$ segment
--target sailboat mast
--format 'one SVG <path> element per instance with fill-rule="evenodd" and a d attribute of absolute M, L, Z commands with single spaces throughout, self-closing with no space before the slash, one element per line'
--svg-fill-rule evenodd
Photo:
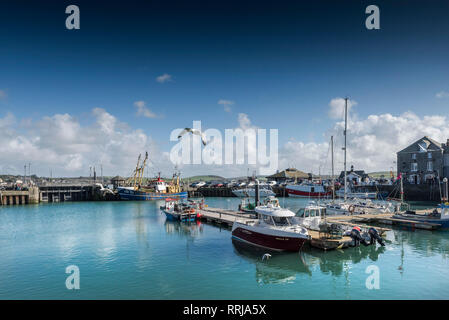
<path fill-rule="evenodd" d="M 332 199 L 335 200 L 335 187 L 334 170 L 334 159 L 333 142 L 333 136 L 331 136 L 331 154 L 332 172 Z"/>
<path fill-rule="evenodd" d="M 345 120 L 344 139 L 344 199 L 345 203 L 347 199 L 347 171 L 346 167 L 347 163 L 347 120 L 347 103 L 348 99 L 346 96 L 345 101 Z"/>

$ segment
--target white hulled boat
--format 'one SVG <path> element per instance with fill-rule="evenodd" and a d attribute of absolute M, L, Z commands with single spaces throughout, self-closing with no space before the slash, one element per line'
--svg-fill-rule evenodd
<path fill-rule="evenodd" d="M 232 192 L 235 196 L 240 197 L 255 197 L 256 192 L 255 190 L 255 186 L 245 188 L 237 189 L 232 190 Z M 259 195 L 262 199 L 264 197 L 275 196 L 275 194 L 270 187 L 266 186 L 260 186 L 259 189 Z"/>

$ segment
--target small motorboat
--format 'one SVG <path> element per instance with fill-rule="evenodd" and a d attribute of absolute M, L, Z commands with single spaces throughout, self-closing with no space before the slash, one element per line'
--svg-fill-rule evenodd
<path fill-rule="evenodd" d="M 166 214 L 167 220 L 174 221 L 191 222 L 201 218 L 201 214 L 197 212 L 194 206 L 186 202 L 184 202 L 179 199 L 167 198 L 165 204 L 165 206 L 161 206 L 161 210 Z"/>
<path fill-rule="evenodd" d="M 297 218 L 301 224 L 305 227 L 310 230 L 320 231 L 320 225 L 325 222 L 326 211 L 327 209 L 325 206 L 319 205 L 314 202 L 310 202 L 306 207 L 299 210 L 297 214 Z"/>
<path fill-rule="evenodd" d="M 258 215 L 258 219 L 247 220 L 244 222 L 237 220 L 233 223 L 232 234 L 232 238 L 243 242 L 267 249 L 277 251 L 289 251 L 296 252 L 300 250 L 309 237 L 307 229 L 300 225 L 295 218 L 295 213 L 287 209 L 280 207 L 278 199 L 269 196 L 264 205 L 254 208 Z"/>

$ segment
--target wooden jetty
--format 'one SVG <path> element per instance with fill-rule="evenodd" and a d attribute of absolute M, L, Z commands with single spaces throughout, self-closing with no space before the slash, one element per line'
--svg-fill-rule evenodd
<path fill-rule="evenodd" d="M 334 217 L 330 216 L 326 218 L 329 222 L 333 222 L 341 224 L 350 224 L 352 225 L 357 224 L 359 225 L 367 223 L 371 223 L 383 225 L 387 225 L 410 228 L 413 229 L 434 230 L 438 229 L 440 225 L 436 223 L 422 222 L 414 220 L 401 219 L 393 218 L 394 214 L 390 213 L 384 213 L 382 214 L 374 214 L 352 215 Z M 390 229 L 380 228 L 382 229 L 377 228 L 380 233 L 386 230 L 388 231 Z"/>
<path fill-rule="evenodd" d="M 237 220 L 244 222 L 247 222 L 256 220 L 256 214 L 241 213 L 237 211 L 207 207 L 202 209 L 197 209 L 199 214 L 200 212 L 202 220 L 210 223 L 215 223 L 225 227 L 232 228 L 233 223 Z M 348 248 L 352 240 L 349 236 L 337 237 L 333 238 L 326 234 L 318 231 L 308 230 L 309 232 L 310 238 L 307 244 L 313 247 L 325 250 L 330 250 L 338 248 Z"/>

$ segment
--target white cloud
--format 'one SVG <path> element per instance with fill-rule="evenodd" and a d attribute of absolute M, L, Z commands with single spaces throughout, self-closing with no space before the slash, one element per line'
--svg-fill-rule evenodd
<path fill-rule="evenodd" d="M 224 109 L 224 111 L 229 112 L 231 112 L 231 107 L 229 106 L 234 105 L 234 101 L 227 100 L 223 99 L 221 99 L 216 103 L 222 105 L 223 105 Z"/>
<path fill-rule="evenodd" d="M 254 126 L 253 126 L 250 119 L 249 118 L 247 114 L 243 113 L 239 113 L 238 116 L 238 121 L 240 129 L 247 130 L 245 129 L 254 128 L 258 128 Z"/>
<path fill-rule="evenodd" d="M 134 105 L 137 109 L 137 115 L 139 116 L 143 116 L 149 118 L 155 118 L 158 116 L 151 111 L 151 110 L 146 107 L 146 103 L 143 101 L 137 101 L 133 103 L 135 104 Z"/>
<path fill-rule="evenodd" d="M 167 82 L 172 81 L 172 76 L 166 73 L 164 73 L 164 74 L 157 77 L 156 80 L 156 81 L 160 83 L 164 83 Z"/>
<path fill-rule="evenodd" d="M 5 90 L 0 89 L 0 100 L 6 99 L 7 98 L 7 94 Z"/>
<path fill-rule="evenodd" d="M 443 91 L 441 91 L 437 93 L 436 96 L 438 98 L 448 98 L 449 96 L 449 92 Z"/>
<path fill-rule="evenodd" d="M 335 98 L 330 101 L 329 106 L 330 107 L 328 113 L 329 117 L 333 119 L 344 119 L 345 100 L 346 99 L 338 97 L 340 98 Z M 357 105 L 357 102 L 353 100 L 348 99 L 348 112 L 350 111 L 353 106 Z"/>
<path fill-rule="evenodd" d="M 432 115 L 420 117 L 410 111 L 399 115 L 386 114 L 370 115 L 363 119 L 350 119 L 348 123 L 347 150 L 347 169 L 353 164 L 355 168 L 369 171 L 386 171 L 395 166 L 396 153 L 420 138 L 427 135 L 437 141 L 444 142 L 449 138 L 449 121 L 445 116 Z M 343 168 L 343 138 L 344 121 L 336 122 L 334 127 L 325 133 L 325 142 L 321 143 L 296 141 L 288 141 L 280 150 L 280 167 L 284 168 L 293 164 L 300 170 L 317 173 L 321 167 L 321 173 L 329 174 L 331 170 L 330 152 L 329 147 L 330 136 L 334 135 L 334 147 L 335 173 L 338 174 Z"/>
<path fill-rule="evenodd" d="M 0 168 L 0 173 L 22 174 L 23 170 L 23 164 L 31 162 L 33 171 L 39 175 L 48 175 L 51 167 L 54 176 L 71 176 L 88 175 L 89 167 L 103 165 L 103 171 L 105 175 L 114 175 L 118 174 L 128 176 L 133 170 L 139 153 L 149 152 L 151 161 L 149 169 L 152 175 L 156 167 L 167 174 L 171 172 L 172 166 L 168 160 L 168 156 L 160 152 L 155 142 L 140 129 L 130 129 L 128 125 L 119 121 L 115 116 L 100 108 L 96 108 L 91 111 L 95 121 L 92 125 L 84 125 L 71 115 L 67 114 L 57 114 L 45 117 L 37 121 L 33 121 L 25 126 L 18 128 L 17 122 L 11 113 L 0 119 Z"/>

